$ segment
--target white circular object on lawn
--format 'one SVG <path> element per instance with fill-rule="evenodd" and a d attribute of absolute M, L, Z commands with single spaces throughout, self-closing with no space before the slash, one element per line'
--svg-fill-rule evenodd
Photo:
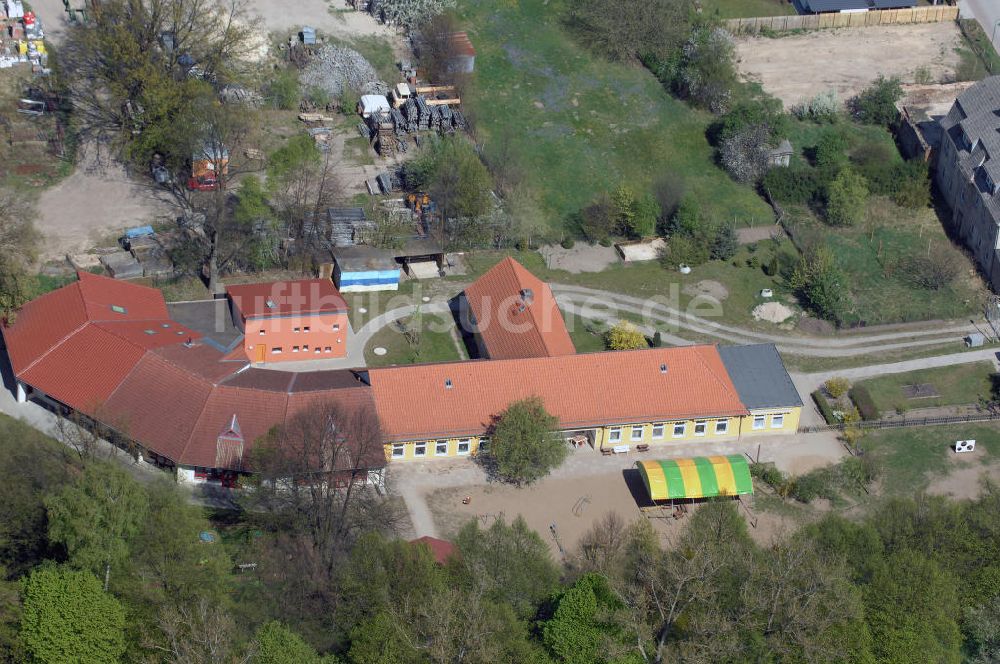
<path fill-rule="evenodd" d="M 425 297 L 422 297 L 422 302 L 426 303 L 430 302 L 431 298 L 427 296 L 423 296 Z"/>
<path fill-rule="evenodd" d="M 679 272 L 683 274 L 690 274 L 692 270 L 692 268 L 686 264 L 681 264 L 679 267 Z"/>
<path fill-rule="evenodd" d="M 358 309 L 359 313 L 364 314 L 368 312 L 367 308 L 363 307 L 361 307 Z"/>
<path fill-rule="evenodd" d="M 383 347 L 376 347 L 373 349 L 373 353 L 377 356 L 383 356 L 387 354 L 387 349 Z"/>

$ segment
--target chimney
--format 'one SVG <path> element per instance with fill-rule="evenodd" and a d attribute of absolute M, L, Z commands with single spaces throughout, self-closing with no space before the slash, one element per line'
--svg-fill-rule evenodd
<path fill-rule="evenodd" d="M 666 364 L 665 363 L 661 363 L 660 368 L 660 373 L 663 374 L 667 374 L 668 369 Z"/>

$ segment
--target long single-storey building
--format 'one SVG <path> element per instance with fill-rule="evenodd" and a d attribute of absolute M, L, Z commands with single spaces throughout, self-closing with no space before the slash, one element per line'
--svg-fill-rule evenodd
<path fill-rule="evenodd" d="M 226 345 L 172 319 L 159 290 L 81 272 L 75 282 L 29 302 L 2 331 L 19 402 L 32 398 L 62 413 L 78 412 L 97 422 L 147 460 L 175 471 L 180 480 L 233 482 L 238 474 L 252 472 L 250 452 L 257 441 L 288 419 L 331 405 L 345 411 L 375 413 L 380 428 L 377 449 L 354 450 L 351 472 L 362 480 L 381 483 L 386 462 L 475 455 L 482 447 L 495 420 L 513 401 L 539 396 L 565 436 L 603 451 L 667 448 L 671 443 L 728 440 L 796 432 L 802 403 L 774 345 L 722 347 L 712 345 L 576 354 L 549 287 L 509 258 L 469 289 L 468 301 L 480 323 L 490 307 L 508 312 L 518 325 L 480 331 L 488 359 L 382 368 L 296 372 L 253 366 L 239 337 Z"/>

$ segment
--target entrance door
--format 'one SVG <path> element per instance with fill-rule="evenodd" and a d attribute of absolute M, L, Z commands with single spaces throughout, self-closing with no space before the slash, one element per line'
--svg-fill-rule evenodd
<path fill-rule="evenodd" d="M 255 347 L 256 362 L 264 362 L 266 353 L 266 344 L 257 344 Z"/>

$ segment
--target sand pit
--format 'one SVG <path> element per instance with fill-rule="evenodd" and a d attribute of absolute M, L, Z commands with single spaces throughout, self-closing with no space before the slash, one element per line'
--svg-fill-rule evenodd
<path fill-rule="evenodd" d="M 765 321 L 777 324 L 781 323 L 792 317 L 794 313 L 789 307 L 779 302 L 770 302 L 759 305 L 754 308 L 752 313 L 754 320 L 761 321 Z"/>
<path fill-rule="evenodd" d="M 541 247 L 539 251 L 549 269 L 559 269 L 576 274 L 584 272 L 599 272 L 614 264 L 619 263 L 619 256 L 614 247 L 603 247 L 598 244 L 592 245 L 579 243 L 570 249 L 566 249 L 559 245 L 546 245 Z"/>
<path fill-rule="evenodd" d="M 712 280 L 702 280 L 695 283 L 684 286 L 682 292 L 687 295 L 694 297 L 701 296 L 710 298 L 721 302 L 728 298 L 729 293 L 726 287 L 718 281 Z"/>

